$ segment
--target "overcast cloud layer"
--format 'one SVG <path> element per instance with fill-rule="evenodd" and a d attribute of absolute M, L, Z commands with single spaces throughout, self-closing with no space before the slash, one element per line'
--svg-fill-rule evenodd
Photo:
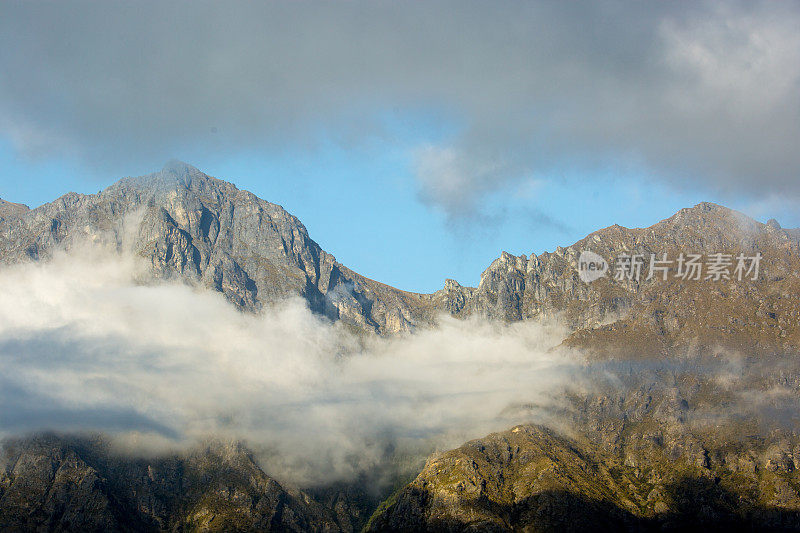
<path fill-rule="evenodd" d="M 69 154 L 119 170 L 132 161 L 163 161 L 186 147 L 218 151 L 269 149 L 313 143 L 321 131 L 352 143 L 381 132 L 381 116 L 433 114 L 454 126 L 456 134 L 414 150 L 421 197 L 453 215 L 472 211 L 481 195 L 518 180 L 566 169 L 635 168 L 680 186 L 689 184 L 766 199 L 800 194 L 800 4 L 794 2 L 533 2 L 377 2 L 331 2 L 239 3 L 5 2 L 0 22 L 0 133 L 26 155 Z"/>
<path fill-rule="evenodd" d="M 259 453 L 268 474 L 303 485 L 346 478 L 385 467 L 388 454 L 410 454 L 421 460 L 436 446 L 447 448 L 524 421 L 543 421 L 564 387 L 581 371 L 577 356 L 547 351 L 566 335 L 559 327 L 530 322 L 508 326 L 443 318 L 442 327 L 400 339 L 373 339 L 365 346 L 350 334 L 312 314 L 300 300 L 290 300 L 258 316 L 242 314 L 217 293 L 196 291 L 185 285 L 142 286 L 134 282 L 143 272 L 132 259 L 105 256 L 89 250 L 84 254 L 63 255 L 46 264 L 21 265 L 0 269 L 0 438 L 44 430 L 72 432 L 99 431 L 113 435 L 137 451 L 192 446 L 207 438 L 242 439 Z"/>

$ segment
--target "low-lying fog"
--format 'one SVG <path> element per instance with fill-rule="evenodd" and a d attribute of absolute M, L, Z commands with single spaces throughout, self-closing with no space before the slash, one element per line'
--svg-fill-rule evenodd
<path fill-rule="evenodd" d="M 133 258 L 84 250 L 60 255 L 49 262 L 4 267 L 0 273 L 0 437 L 45 430 L 69 432 L 98 431 L 112 435 L 129 450 L 144 453 L 193 445 L 206 438 L 242 439 L 257 452 L 266 471 L 277 478 L 303 485 L 350 478 L 354 473 L 379 465 L 388 455 L 426 454 L 437 447 L 449 447 L 544 415 L 544 410 L 514 408 L 521 405 L 547 407 L 581 367 L 579 356 L 553 349 L 567 333 L 555 323 L 529 322 L 507 325 L 442 317 L 440 327 L 395 339 L 362 339 L 311 313 L 298 297 L 254 316 L 240 313 L 219 294 L 179 284 L 141 284 L 147 267 Z"/>

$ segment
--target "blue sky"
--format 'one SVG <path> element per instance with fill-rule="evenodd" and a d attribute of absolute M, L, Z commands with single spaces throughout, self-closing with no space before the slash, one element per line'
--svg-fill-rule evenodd
<path fill-rule="evenodd" d="M 504 250 L 516 254 L 537 253 L 570 244 L 597 229 L 617 223 L 629 227 L 647 226 L 704 200 L 740 209 L 761 221 L 774 217 L 786 227 L 799 227 L 800 164 L 800 4 L 767 2 L 498 2 L 480 0 L 297 2 L 140 1 L 133 2 L 6 3 L 0 24 L 0 198 L 36 206 L 69 191 L 94 193 L 122 177 L 155 172 L 169 159 L 179 159 L 286 208 L 304 222 L 313 238 L 343 263 L 366 276 L 412 291 L 434 291 L 450 276 L 463 284 L 476 285 L 482 270 Z"/>

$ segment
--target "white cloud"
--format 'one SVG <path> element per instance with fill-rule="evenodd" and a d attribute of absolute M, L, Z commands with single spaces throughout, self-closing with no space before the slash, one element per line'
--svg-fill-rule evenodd
<path fill-rule="evenodd" d="M 59 256 L 53 262 L 5 267 L 0 276 L 0 435 L 42 430 L 109 432 L 136 449 L 158 445 L 184 446 L 208 437 L 244 439 L 259 452 L 267 471 L 278 478 L 304 484 L 346 477 L 384 465 L 387 453 L 428 453 L 436 445 L 448 447 L 515 423 L 544 417 L 545 409 L 574 373 L 579 360 L 568 353 L 547 351 L 566 334 L 555 324 L 527 323 L 504 325 L 444 318 L 440 328 L 397 339 L 360 339 L 310 313 L 300 300 L 290 300 L 258 316 L 241 314 L 215 293 L 199 291 L 183 285 L 143 285 L 132 281 L 142 277 L 135 260 L 85 253 Z M 513 408 L 522 405 L 542 405 L 542 411 Z"/>

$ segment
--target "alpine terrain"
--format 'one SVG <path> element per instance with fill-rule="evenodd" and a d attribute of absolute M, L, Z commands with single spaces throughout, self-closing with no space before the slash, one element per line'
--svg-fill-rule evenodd
<path fill-rule="evenodd" d="M 266 473 L 246 442 L 209 441 L 188 450 L 164 451 L 156 456 L 120 453 L 104 435 L 45 433 L 13 436 L 4 442 L 0 467 L 0 531 L 632 531 L 704 529 L 800 530 L 800 358 L 800 229 L 784 229 L 772 219 L 766 225 L 719 205 L 701 202 L 647 228 L 607 227 L 554 252 L 517 256 L 503 252 L 481 275 L 478 287 L 465 287 L 450 279 L 434 294 L 411 293 L 371 280 L 344 266 L 312 240 L 302 223 L 282 208 L 180 162 L 172 162 L 154 175 L 123 179 L 95 195 L 68 194 L 34 209 L 0 199 L 0 263 L 5 267 L 39 262 L 89 246 L 140 258 L 149 268 L 136 282 L 148 286 L 175 282 L 220 294 L 243 314 L 256 315 L 288 297 L 300 296 L 312 312 L 368 343 L 375 338 L 402 340 L 437 328 L 448 317 L 508 324 L 549 319 L 561 321 L 568 330 L 558 350 L 582 354 L 582 377 L 563 390 L 547 421 L 535 417 L 536 405 L 512 405 L 530 421 L 447 450 L 430 450 L 431 456 L 414 458 L 414 475 L 378 476 L 365 471 L 356 479 L 300 488 Z M 581 253 L 589 251 L 606 260 L 608 270 L 590 283 L 581 279 Z M 687 275 L 685 258 L 728 261 L 723 274 Z"/>

